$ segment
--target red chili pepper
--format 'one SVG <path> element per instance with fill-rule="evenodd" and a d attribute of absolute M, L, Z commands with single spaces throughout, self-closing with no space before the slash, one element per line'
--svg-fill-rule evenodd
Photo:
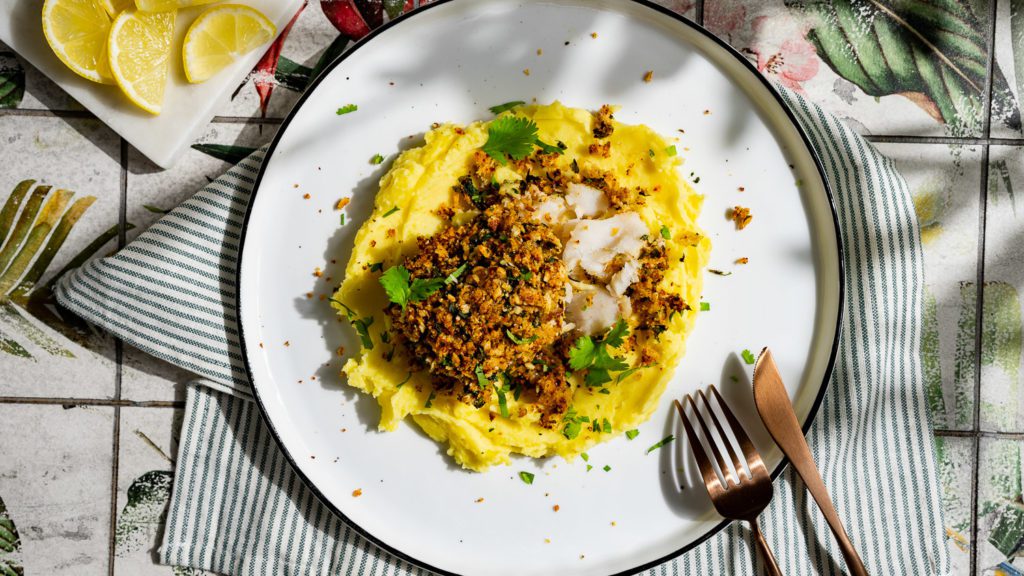
<path fill-rule="evenodd" d="M 306 6 L 306 1 L 300 8 L 285 27 L 278 38 L 273 42 L 253 70 L 252 76 L 260 102 L 261 116 L 265 117 L 270 97 L 276 84 L 275 75 L 282 47 L 293 25 Z"/>

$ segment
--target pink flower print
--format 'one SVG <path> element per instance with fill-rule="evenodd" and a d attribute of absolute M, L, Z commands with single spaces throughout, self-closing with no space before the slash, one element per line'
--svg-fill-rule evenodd
<path fill-rule="evenodd" d="M 747 14 L 746 8 L 741 4 L 725 0 L 721 0 L 713 2 L 705 3 L 704 16 L 704 24 L 707 29 L 716 35 L 722 37 L 732 43 L 732 34 L 741 28 L 745 21 Z"/>
<path fill-rule="evenodd" d="M 755 34 L 753 45 L 748 51 L 757 56 L 757 67 L 760 72 L 779 81 L 783 86 L 803 93 L 802 83 L 812 79 L 818 73 L 819 61 L 814 46 L 805 39 L 807 29 L 790 18 L 772 18 L 770 23 L 768 17 L 762 16 L 754 19 L 751 26 Z"/>

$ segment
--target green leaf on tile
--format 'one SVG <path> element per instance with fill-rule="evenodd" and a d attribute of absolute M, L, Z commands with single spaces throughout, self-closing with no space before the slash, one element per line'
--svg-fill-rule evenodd
<path fill-rule="evenodd" d="M 955 427 L 962 429 L 973 425 L 975 350 L 975 337 L 977 301 L 976 287 L 974 282 L 960 282 L 960 298 L 953 364 L 954 372 L 954 398 L 955 402 L 954 421 Z"/>
<path fill-rule="evenodd" d="M 982 23 L 968 3 L 960 0 L 916 0 L 912 2 L 895 2 L 891 0 L 864 0 L 856 2 L 834 2 L 830 0 L 786 0 L 787 5 L 801 8 L 816 19 L 807 37 L 814 45 L 821 59 L 840 76 L 855 84 L 869 96 L 903 95 L 935 119 L 950 126 L 956 134 L 975 134 L 981 126 L 988 64 L 987 26 Z M 1015 105 L 1004 116 L 1004 122 L 1012 128 L 1020 129 L 1020 111 Z M 993 72 L 993 89 L 997 92 L 1009 86 L 997 64 Z"/>
<path fill-rule="evenodd" d="M 232 164 L 236 164 L 256 150 L 256 148 L 232 145 L 212 144 L 193 144 L 191 147 L 196 150 L 212 157 Z"/>
<path fill-rule="evenodd" d="M 986 540 L 1002 553 L 1009 557 L 1021 550 L 1024 542 L 1024 507 L 1021 503 L 1022 488 L 1021 469 L 1021 450 L 1024 445 L 1018 441 L 1006 439 L 990 439 L 982 447 L 982 459 L 979 465 L 980 478 L 979 493 L 979 516 L 992 527 L 988 533 Z"/>
<path fill-rule="evenodd" d="M 283 87 L 296 92 L 300 92 L 304 91 L 312 77 L 313 70 L 286 57 L 282 54 L 278 61 L 277 67 L 274 73 L 275 79 Z"/>
<path fill-rule="evenodd" d="M 1024 99 L 1024 0 L 1010 0 L 1010 22 L 1011 40 L 1010 44 L 1013 50 L 1013 58 L 1016 81 L 1017 94 L 1019 99 Z"/>
<path fill-rule="evenodd" d="M 1016 207 L 1014 189 L 1008 164 L 1005 159 L 991 161 L 989 167 L 988 192 L 988 201 L 994 205 L 998 206 L 1002 200 L 1000 192 L 1004 191 L 1009 200 L 1012 213 L 1016 216 Z"/>
<path fill-rule="evenodd" d="M 165 470 L 153 470 L 140 475 L 130 485 L 127 492 L 127 501 L 118 516 L 115 531 L 115 555 L 122 556 L 143 547 L 151 547 L 160 531 L 160 527 L 165 521 L 173 480 L 173 473 Z"/>
<path fill-rule="evenodd" d="M 0 52 L 0 108 L 17 108 L 24 96 L 26 78 L 25 71 L 16 57 L 14 53 L 8 51 Z"/>
<path fill-rule="evenodd" d="M 51 289 L 62 274 L 82 263 L 104 244 L 108 243 L 118 233 L 115 225 L 113 232 L 102 235 L 103 244 L 90 244 L 85 255 L 81 253 L 44 284 L 39 285 L 71 232 L 97 198 L 85 196 L 73 200 L 74 192 L 62 189 L 52 190 L 50 186 L 34 186 L 35 180 L 24 180 L 15 187 L 0 210 L 0 238 L 5 239 L 0 246 L 0 352 L 27 358 L 32 357 L 31 349 L 39 349 L 51 355 L 74 358 L 64 337 L 84 342 L 74 336 L 92 334 L 79 319 L 68 320 L 56 305 Z"/>
<path fill-rule="evenodd" d="M 17 528 L 10 516 L 2 499 L 0 499 L 0 576 L 23 576 L 23 569 L 18 558 L 21 548 L 21 544 Z"/>
<path fill-rule="evenodd" d="M 943 396 L 938 323 L 937 316 L 937 306 L 935 297 L 926 286 L 924 294 L 924 301 L 922 323 L 921 355 L 923 379 L 926 395 L 934 426 L 941 428 L 946 427 L 946 409 Z"/>
<path fill-rule="evenodd" d="M 1007 282 L 993 281 L 985 283 L 982 314 L 981 359 L 985 385 L 991 390 L 996 390 L 998 399 L 1018 398 L 1022 343 L 1022 323 L 1020 302 L 1016 288 Z M 1015 403 L 1000 401 L 985 401 L 981 407 L 983 421 L 1002 430 L 1014 429 L 1017 417 Z"/>

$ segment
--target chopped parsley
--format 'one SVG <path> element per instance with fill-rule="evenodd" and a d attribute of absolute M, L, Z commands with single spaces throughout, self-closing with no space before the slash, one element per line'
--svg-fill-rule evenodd
<path fill-rule="evenodd" d="M 610 390 L 606 388 L 601 388 L 598 392 L 602 394 L 610 394 Z"/>
<path fill-rule="evenodd" d="M 512 101 L 490 107 L 489 110 L 491 113 L 497 115 L 514 108 L 525 104 L 525 101 Z"/>
<path fill-rule="evenodd" d="M 675 145 L 669 145 L 665 150 L 666 155 L 672 157 L 670 156 L 674 156 L 677 154 L 677 150 Z"/>
<path fill-rule="evenodd" d="M 574 158 L 571 163 L 571 168 L 574 173 L 579 174 L 580 172 L 580 168 L 577 159 Z"/>
<path fill-rule="evenodd" d="M 645 367 L 646 366 L 635 366 L 618 374 L 616 378 L 616 383 L 620 383 L 627 378 L 637 371 Z M 608 394 L 607 389 L 602 389 L 600 392 Z"/>
<path fill-rule="evenodd" d="M 749 349 L 744 349 L 741 354 L 741 356 L 746 364 L 751 365 L 755 364 L 756 360 L 755 356 L 751 352 Z"/>
<path fill-rule="evenodd" d="M 343 226 L 345 225 L 345 221 L 346 217 L 345 218 L 345 213 L 341 213 L 343 214 L 340 214 L 340 225 Z"/>
<path fill-rule="evenodd" d="M 337 109 L 336 115 L 342 115 L 357 111 L 359 107 L 355 104 L 347 104 Z"/>
<path fill-rule="evenodd" d="M 533 277 L 533 273 L 529 271 L 522 271 L 518 276 L 518 280 L 521 281 L 528 281 Z"/>
<path fill-rule="evenodd" d="M 636 438 L 639 434 L 639 431 L 636 429 L 632 429 L 634 430 L 629 430 L 625 432 L 627 439 L 632 440 Z"/>
<path fill-rule="evenodd" d="M 626 370 L 628 366 L 621 357 L 613 357 L 609 352 L 609 347 L 619 347 L 624 343 L 625 337 L 629 335 L 629 328 L 625 321 L 620 318 L 614 326 L 601 339 L 596 342 L 589 336 L 580 336 L 570 351 L 570 367 L 576 371 L 586 369 L 585 382 L 587 386 L 596 387 L 611 381 L 610 371 L 619 371 Z"/>
<path fill-rule="evenodd" d="M 593 466 L 588 464 L 586 467 L 586 471 L 588 472 L 592 470 L 593 468 Z"/>
<path fill-rule="evenodd" d="M 506 329 L 505 332 L 509 339 L 513 341 L 517 345 L 529 344 L 537 340 L 538 336 L 536 335 L 526 338 L 520 338 L 518 337 L 508 329 Z"/>
<path fill-rule="evenodd" d="M 671 232 L 667 226 L 663 224 L 660 229 L 660 233 L 663 239 L 667 240 L 671 239 Z"/>
<path fill-rule="evenodd" d="M 436 392 L 432 390 L 425 403 L 424 407 L 427 408 L 431 408 L 432 406 L 432 402 L 436 397 Z"/>
<path fill-rule="evenodd" d="M 648 152 L 650 157 L 653 158 L 655 157 L 655 153 L 653 149 L 649 149 Z"/>
<path fill-rule="evenodd" d="M 509 157 L 515 160 L 521 160 L 533 152 L 535 146 L 540 146 L 546 153 L 562 153 L 562 148 L 541 142 L 537 136 L 538 126 L 530 119 L 509 115 L 493 120 L 488 127 L 488 139 L 481 149 L 502 165 L 506 165 Z"/>
<path fill-rule="evenodd" d="M 728 276 L 732 274 L 732 272 L 731 271 L 727 272 L 721 270 L 708 268 L 708 272 L 709 272 L 716 275 L 723 276 Z"/>
<path fill-rule="evenodd" d="M 584 452 L 580 454 L 581 458 L 586 462 L 587 461 L 589 461 L 589 457 L 588 453 Z"/>
<path fill-rule="evenodd" d="M 399 304 L 404 312 L 409 302 L 416 302 L 424 300 L 439 290 L 444 285 L 444 280 L 439 278 L 421 279 L 413 279 L 410 283 L 410 274 L 404 266 L 398 265 L 390 268 L 381 275 L 379 280 L 391 302 Z"/>
<path fill-rule="evenodd" d="M 659 449 L 670 443 L 675 439 L 673 435 L 668 435 L 660 441 L 656 443 L 647 449 L 646 454 L 650 454 L 651 452 Z"/>
<path fill-rule="evenodd" d="M 526 484 L 530 485 L 534 482 L 535 475 L 532 473 L 524 471 L 520 471 L 519 474 L 520 479 Z"/>
<path fill-rule="evenodd" d="M 566 423 L 563 429 L 563 435 L 569 440 L 573 440 L 578 436 L 582 429 L 582 424 L 591 422 L 590 421 L 589 417 L 578 415 L 573 407 L 570 407 L 562 419 Z"/>
<path fill-rule="evenodd" d="M 452 284 L 456 282 L 461 274 L 466 270 L 467 264 L 463 263 L 444 279 L 445 284 Z"/>
<path fill-rule="evenodd" d="M 550 154 L 552 153 L 556 154 L 560 154 L 563 152 L 564 148 L 563 149 L 564 144 L 560 142 L 558 143 L 563 145 L 562 146 L 552 145 L 545 143 L 538 139 L 535 142 L 536 145 L 541 148 L 543 152 Z"/>
<path fill-rule="evenodd" d="M 357 320 L 355 311 L 342 302 L 330 297 L 330 301 L 344 308 L 347 317 L 359 336 L 363 347 L 369 350 L 373 349 L 374 345 L 369 333 L 369 328 L 373 323 L 375 319 L 371 316 L 365 317 Z"/>
<path fill-rule="evenodd" d="M 711 307 L 710 308 L 710 303 L 706 302 L 700 302 L 700 311 L 710 311 Z"/>
<path fill-rule="evenodd" d="M 370 263 L 369 270 L 372 272 L 379 272 L 383 270 L 383 262 L 378 262 L 374 263 Z"/>
<path fill-rule="evenodd" d="M 611 469 L 610 465 L 605 465 L 603 468 L 604 471 L 606 472 L 610 472 L 611 470 Z"/>
<path fill-rule="evenodd" d="M 400 209 L 399 207 L 395 206 L 382 215 L 382 218 L 385 218 L 399 211 Z"/>
<path fill-rule="evenodd" d="M 378 165 L 384 162 L 384 158 L 381 154 L 377 153 L 370 160 L 370 164 L 374 165 Z"/>
<path fill-rule="evenodd" d="M 612 427 L 610 421 L 605 418 L 603 419 L 602 420 L 602 431 L 605 433 L 612 433 Z"/>

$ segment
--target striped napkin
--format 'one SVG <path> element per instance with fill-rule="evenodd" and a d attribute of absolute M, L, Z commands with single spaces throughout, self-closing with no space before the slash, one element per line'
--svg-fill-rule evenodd
<path fill-rule="evenodd" d="M 420 574 L 424 572 L 369 543 L 322 505 L 291 469 L 253 403 L 239 348 L 234 293 L 240 226 L 265 149 L 259 150 L 178 207 L 116 255 L 91 262 L 63 278 L 57 290 L 59 303 L 138 348 L 202 376 L 189 387 L 175 480 L 160 561 L 231 575 Z M 821 410 L 808 435 L 811 450 L 870 571 L 875 574 L 946 574 L 950 570 L 943 531 L 935 460 L 919 358 L 921 342 L 922 259 L 918 229 L 908 188 L 893 166 L 853 131 L 796 93 L 779 88 L 820 155 L 833 189 L 846 250 L 846 320 L 833 378 Z M 826 524 L 792 469 L 777 481 L 776 497 L 761 520 L 771 544 L 787 574 L 840 574 L 844 564 Z M 748 530 L 734 524 L 684 556 L 651 570 L 649 574 L 755 574 L 760 570 Z"/>

